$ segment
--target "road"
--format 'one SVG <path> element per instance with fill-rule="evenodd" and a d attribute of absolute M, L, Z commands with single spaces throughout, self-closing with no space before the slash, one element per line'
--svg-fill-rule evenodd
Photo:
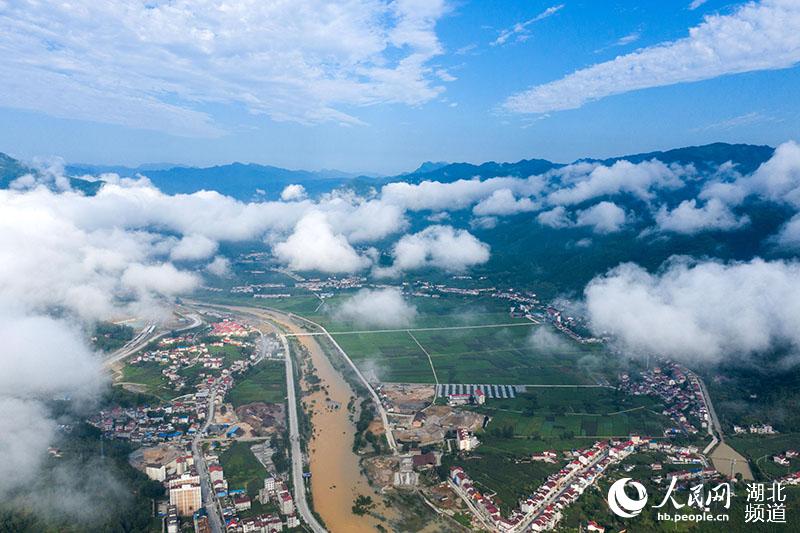
<path fill-rule="evenodd" d="M 202 452 L 201 443 L 202 436 L 205 434 L 214 417 L 215 403 L 217 391 L 217 384 L 215 383 L 210 390 L 208 404 L 207 415 L 204 424 L 200 430 L 196 433 L 191 445 L 195 466 L 200 478 L 201 486 L 202 501 L 207 513 L 212 533 L 222 533 L 225 529 L 223 526 L 222 513 L 212 485 L 206 463 Z"/>
<path fill-rule="evenodd" d="M 156 322 L 151 321 L 145 324 L 144 328 L 132 339 L 121 348 L 111 353 L 105 360 L 103 364 L 106 368 L 110 368 L 115 364 L 123 360 L 137 352 L 151 342 L 162 337 L 171 331 L 179 332 L 188 330 L 196 327 L 202 324 L 202 320 L 199 315 L 193 313 L 183 316 L 191 318 L 192 322 L 189 324 L 180 328 L 172 330 L 159 330 Z"/>
<path fill-rule="evenodd" d="M 697 379 L 702 393 L 704 402 L 711 422 L 707 427 L 709 435 L 712 439 L 703 451 L 703 454 L 707 454 L 720 442 L 724 442 L 724 435 L 719 421 L 713 406 L 710 396 L 702 379 L 698 376 L 694 375 L 695 379 Z"/>
<path fill-rule="evenodd" d="M 285 335 L 281 334 L 280 338 L 283 345 L 285 356 L 285 365 L 289 419 L 291 455 L 294 499 L 301 518 L 315 533 L 322 533 L 326 531 L 312 513 L 306 497 L 305 482 L 303 475 L 303 457 L 301 449 L 296 394 L 296 386 L 294 378 L 293 367 L 288 341 Z"/>
<path fill-rule="evenodd" d="M 148 322 L 140 333 L 119 349 L 113 352 L 105 359 L 104 364 L 105 368 L 110 368 L 116 363 L 125 359 L 145 346 L 152 341 L 164 335 L 167 332 L 158 332 L 156 328 L 157 324 L 154 322 Z"/>

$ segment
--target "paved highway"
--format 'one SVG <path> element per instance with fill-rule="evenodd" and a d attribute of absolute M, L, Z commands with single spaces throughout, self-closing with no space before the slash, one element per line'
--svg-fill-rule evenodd
<path fill-rule="evenodd" d="M 200 478 L 201 486 L 202 501 L 207 513 L 212 533 L 222 533 L 225 529 L 223 526 L 222 513 L 211 482 L 210 477 L 201 448 L 201 439 L 214 418 L 215 402 L 217 391 L 217 386 L 216 382 L 210 390 L 208 404 L 207 415 L 204 424 L 200 430 L 196 433 L 191 445 L 195 466 Z"/>
<path fill-rule="evenodd" d="M 280 338 L 283 344 L 285 356 L 285 367 L 287 388 L 291 453 L 292 470 L 294 497 L 301 519 L 316 533 L 325 533 L 325 530 L 312 513 L 307 501 L 303 473 L 303 457 L 301 449 L 295 385 L 292 360 L 290 353 L 289 344 L 285 335 L 281 334 Z"/>

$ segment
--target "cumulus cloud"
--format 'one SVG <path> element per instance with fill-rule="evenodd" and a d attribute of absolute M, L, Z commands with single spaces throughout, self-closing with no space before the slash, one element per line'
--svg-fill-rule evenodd
<path fill-rule="evenodd" d="M 543 225 L 555 228 L 563 228 L 572 226 L 573 223 L 568 216 L 565 207 L 561 206 L 557 206 L 549 210 L 542 212 L 537 215 L 537 221 Z"/>
<path fill-rule="evenodd" d="M 335 309 L 333 315 L 336 320 L 351 322 L 360 327 L 397 328 L 411 326 L 417 314 L 417 308 L 406 301 L 399 289 L 392 288 L 375 290 L 367 289 L 360 290 L 353 296 L 348 298 Z"/>
<path fill-rule="evenodd" d="M 418 184 L 396 182 L 385 185 L 381 190 L 381 198 L 383 202 L 414 211 L 425 210 L 439 211 L 446 210 L 458 210 L 470 207 L 476 203 L 488 198 L 497 191 L 504 189 L 519 196 L 535 196 L 545 188 L 545 179 L 541 176 L 533 176 L 527 179 L 504 177 L 490 178 L 485 180 L 475 179 L 462 179 L 446 183 L 434 181 L 424 181 Z"/>
<path fill-rule="evenodd" d="M 307 271 L 313 270 L 331 273 L 355 272 L 367 268 L 371 263 L 370 259 L 358 254 L 343 235 L 334 232 L 324 213 L 320 212 L 311 212 L 303 217 L 297 224 L 293 232 L 286 241 L 277 243 L 274 247 L 275 256 L 294 270 Z"/>
<path fill-rule="evenodd" d="M 726 204 L 716 198 L 712 198 L 701 207 L 697 207 L 697 200 L 693 199 L 684 201 L 670 211 L 666 206 L 662 206 L 656 214 L 656 222 L 660 230 L 684 234 L 693 234 L 704 231 L 715 230 L 730 230 L 742 227 L 749 223 L 749 218 L 745 215 L 737 217 Z"/>
<path fill-rule="evenodd" d="M 800 208 L 800 143 L 789 141 L 778 146 L 770 159 L 764 163 L 750 176 L 745 177 L 738 181 L 738 185 L 744 187 L 747 192 L 757 194 L 763 198 L 782 203 L 787 203 Z"/>
<path fill-rule="evenodd" d="M 217 256 L 206 266 L 206 270 L 210 273 L 216 276 L 223 277 L 229 276 L 231 272 L 230 260 L 223 256 Z"/>
<path fill-rule="evenodd" d="M 45 5 L 29 2 L 5 4 L 0 26 L 0 75 L 7 81 L 0 97 L 0 106 L 43 112 L 56 117 L 96 121 L 189 136 L 212 137 L 225 133 L 208 113 L 206 103 L 236 105 L 278 121 L 357 124 L 362 122 L 349 111 L 360 106 L 391 103 L 416 105 L 433 100 L 445 90 L 430 60 L 444 52 L 434 28 L 448 8 L 444 0 L 420 1 L 356 0 L 332 6 L 320 0 L 281 2 L 212 1 L 199 4 L 185 0 L 133 4 L 119 0 L 103 2 L 80 0 L 66 4 Z"/>
<path fill-rule="evenodd" d="M 623 56 L 576 71 L 561 79 L 537 86 L 512 96 L 502 104 L 509 111 L 523 113 L 543 113 L 578 108 L 589 102 L 614 95 L 642 89 L 703 80 L 730 74 L 792 67 L 800 60 L 800 6 L 795 0 L 764 0 L 759 3 L 747 2 L 730 14 L 708 14 L 701 24 L 690 29 L 688 37 L 644 48 Z"/>
<path fill-rule="evenodd" d="M 684 185 L 682 177 L 693 172 L 693 168 L 676 165 L 667 165 L 656 159 L 639 163 L 632 163 L 626 160 L 617 161 L 610 166 L 581 164 L 573 165 L 552 172 L 561 177 L 563 185 L 549 194 L 547 198 L 550 203 L 556 205 L 573 205 L 599 196 L 626 193 L 645 201 L 651 200 L 654 196 L 654 191 L 676 189 Z"/>
<path fill-rule="evenodd" d="M 718 362 L 726 358 L 744 357 L 789 345 L 795 352 L 800 346 L 800 266 L 797 262 L 753 260 L 745 263 L 695 262 L 677 258 L 667 264 L 660 272 L 653 274 L 634 264 L 624 264 L 591 281 L 585 289 L 586 307 L 593 329 L 598 333 L 608 332 L 626 349 L 634 353 L 658 354 L 691 362 Z"/>
<path fill-rule="evenodd" d="M 587 209 L 578 212 L 575 225 L 580 226 L 590 226 L 595 233 L 611 233 L 619 231 L 624 225 L 626 221 L 626 214 L 624 210 L 612 202 L 603 201 Z"/>
<path fill-rule="evenodd" d="M 490 252 L 489 246 L 482 242 L 466 231 L 447 226 L 435 225 L 414 234 L 404 236 L 395 244 L 392 251 L 393 263 L 389 269 L 376 269 L 375 273 L 379 275 L 396 275 L 404 271 L 426 268 L 437 268 L 453 272 L 463 271 L 472 266 L 484 263 L 489 260 Z"/>
<path fill-rule="evenodd" d="M 613 202 L 603 201 L 586 209 L 577 211 L 573 218 L 564 206 L 558 206 L 537 215 L 537 221 L 542 225 L 554 228 L 587 227 L 591 227 L 595 233 L 603 234 L 620 231 L 627 221 L 627 215 L 625 211 Z"/>
<path fill-rule="evenodd" d="M 520 198 L 516 198 L 513 192 L 509 189 L 501 189 L 492 193 L 492 195 L 480 201 L 473 209 L 474 214 L 480 216 L 489 216 L 496 215 L 503 216 L 517 214 L 522 212 L 535 211 L 539 206 L 529 198 L 525 197 Z"/>
<path fill-rule="evenodd" d="M 170 254 L 171 259 L 178 261 L 185 260 L 191 261 L 196 260 L 205 259 L 213 255 L 216 251 L 218 246 L 217 242 L 202 235 L 195 234 L 191 234 L 183 237 L 171 251 Z"/>
<path fill-rule="evenodd" d="M 122 275 L 123 283 L 141 295 L 149 294 L 174 295 L 190 291 L 199 285 L 199 278 L 194 274 L 179 270 L 169 262 L 155 265 L 148 265 L 134 264 L 125 269 Z"/>
<path fill-rule="evenodd" d="M 281 193 L 280 198 L 284 201 L 293 201 L 302 200 L 306 198 L 307 194 L 304 186 L 299 184 L 290 184 L 285 187 Z"/>

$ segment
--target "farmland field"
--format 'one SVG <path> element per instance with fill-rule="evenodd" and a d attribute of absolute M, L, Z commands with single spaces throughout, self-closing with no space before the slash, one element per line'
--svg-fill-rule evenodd
<path fill-rule="evenodd" d="M 783 453 L 791 449 L 798 450 L 800 446 L 800 436 L 796 433 L 773 435 L 734 435 L 726 437 L 726 442 L 737 451 L 746 456 L 750 462 L 754 474 L 758 476 L 759 472 L 766 478 L 776 478 L 800 470 L 800 461 L 796 458 L 792 459 L 789 466 L 783 466 L 776 463 L 772 460 L 773 456 Z"/>
<path fill-rule="evenodd" d="M 609 388 L 553 389 L 547 388 L 524 393 L 513 399 L 490 400 L 477 410 L 493 417 L 486 428 L 485 435 L 491 438 L 491 446 L 513 453 L 527 453 L 551 448 L 564 449 L 587 445 L 598 439 L 636 434 L 647 436 L 661 436 L 666 422 L 665 418 L 659 413 L 660 406 L 651 398 L 628 396 Z"/>
<path fill-rule="evenodd" d="M 157 363 L 145 363 L 143 364 L 134 365 L 126 364 L 122 370 L 122 382 L 134 383 L 143 385 L 148 393 L 159 397 L 166 398 L 171 397 L 173 392 L 168 386 L 168 381 L 161 372 L 163 367 Z"/>
<path fill-rule="evenodd" d="M 267 474 L 266 470 L 256 458 L 250 449 L 251 443 L 236 441 L 218 456 L 231 490 L 245 489 L 251 498 L 257 496 L 259 490 L 263 485 L 263 480 Z"/>
<path fill-rule="evenodd" d="M 267 402 L 282 403 L 286 397 L 284 363 L 279 361 L 264 361 L 254 368 L 248 371 L 245 376 L 238 378 L 235 385 L 225 398 L 236 408 L 242 405 L 255 402 Z"/>
<path fill-rule="evenodd" d="M 373 372 L 378 380 L 392 382 L 434 383 L 434 377 L 427 357 L 415 340 L 429 353 L 440 383 L 486 383 L 489 375 L 489 382 L 496 384 L 594 384 L 601 380 L 604 368 L 608 362 L 601 349 L 565 340 L 559 350 L 541 350 L 530 344 L 529 337 L 537 328 L 550 328 L 528 322 L 514 327 L 481 328 L 431 331 L 413 331 L 413 337 L 406 332 L 335 334 L 336 341 L 364 371 Z"/>
<path fill-rule="evenodd" d="M 561 465 L 529 462 L 523 463 L 516 462 L 514 457 L 485 448 L 479 448 L 472 457 L 450 457 L 442 464 L 447 468 L 452 465 L 462 467 L 472 480 L 479 484 L 479 489 L 496 492 L 497 496 L 496 500 L 505 513 L 518 506 L 518 499 L 532 494 L 548 475 L 558 470 Z"/>

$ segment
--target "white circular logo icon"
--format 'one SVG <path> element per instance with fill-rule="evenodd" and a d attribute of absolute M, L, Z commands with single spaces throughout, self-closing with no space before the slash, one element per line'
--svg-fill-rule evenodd
<path fill-rule="evenodd" d="M 616 515 L 625 518 L 631 518 L 636 516 L 641 513 L 647 502 L 648 496 L 646 491 L 643 485 L 628 478 L 622 478 L 617 481 L 609 488 L 607 500 L 610 508 Z M 629 483 L 637 492 L 637 499 L 630 498 L 625 492 L 625 486 Z"/>

